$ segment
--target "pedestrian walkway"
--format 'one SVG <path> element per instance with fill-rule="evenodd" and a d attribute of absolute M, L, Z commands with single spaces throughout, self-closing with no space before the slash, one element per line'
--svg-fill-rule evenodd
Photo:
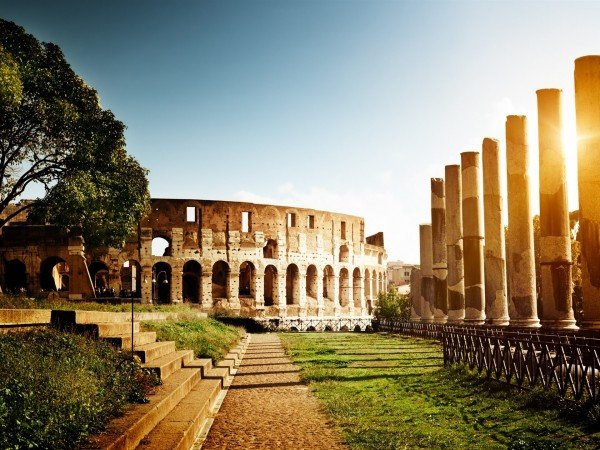
<path fill-rule="evenodd" d="M 334 428 L 322 410 L 318 400 L 306 385 L 301 382 L 298 369 L 285 354 L 279 336 L 271 334 L 257 334 L 252 336 L 247 350 L 230 389 L 216 417 L 202 449 L 208 450 L 219 449 L 263 449 L 316 450 L 321 449 L 334 450 L 347 448 L 342 442 L 340 432 Z"/>

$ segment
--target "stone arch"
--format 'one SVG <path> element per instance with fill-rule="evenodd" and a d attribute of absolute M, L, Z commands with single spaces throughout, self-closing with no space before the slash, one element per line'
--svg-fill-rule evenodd
<path fill-rule="evenodd" d="M 240 265 L 239 272 L 239 281 L 238 294 L 240 298 L 245 297 L 255 298 L 256 294 L 256 269 L 253 263 L 249 261 L 245 261 Z"/>
<path fill-rule="evenodd" d="M 213 300 L 218 299 L 225 299 L 229 297 L 228 294 L 230 278 L 230 270 L 229 265 L 224 261 L 220 260 L 215 262 L 212 268 L 212 296 Z"/>
<path fill-rule="evenodd" d="M 345 268 L 341 268 L 339 275 L 339 300 L 340 306 L 344 307 L 348 306 L 349 302 L 350 283 L 349 278 L 348 270 Z"/>
<path fill-rule="evenodd" d="M 268 239 L 265 244 L 263 248 L 263 258 L 270 259 L 278 259 L 278 245 L 276 240 L 272 239 Z"/>
<path fill-rule="evenodd" d="M 344 244 L 340 246 L 339 253 L 339 262 L 345 263 L 349 262 L 349 250 L 348 245 Z"/>
<path fill-rule="evenodd" d="M 306 296 L 316 300 L 317 296 L 317 283 L 318 277 L 317 270 L 316 266 L 311 264 L 307 267 L 306 276 Z"/>
<path fill-rule="evenodd" d="M 106 295 L 107 291 L 109 288 L 109 269 L 108 265 L 101 261 L 96 260 L 90 263 L 88 269 L 92 283 L 97 295 L 101 296 Z"/>
<path fill-rule="evenodd" d="M 57 256 L 52 256 L 43 260 L 40 266 L 40 286 L 43 291 L 69 291 L 69 267 L 65 260 Z"/>
<path fill-rule="evenodd" d="M 157 262 L 152 269 L 152 284 L 153 290 L 152 295 L 153 303 L 163 304 L 171 302 L 171 295 L 172 273 L 171 266 L 165 262 Z"/>
<path fill-rule="evenodd" d="M 371 294 L 371 275 L 369 270 L 365 268 L 364 278 L 364 282 L 365 298 L 370 298 Z"/>
<path fill-rule="evenodd" d="M 362 290 L 362 285 L 361 281 L 362 281 L 360 270 L 357 266 L 353 272 L 353 283 L 352 281 L 353 296 L 354 308 L 361 308 Z"/>
<path fill-rule="evenodd" d="M 329 265 L 325 265 L 323 272 L 323 297 L 328 300 L 333 301 L 334 297 L 334 275 L 333 268 Z"/>
<path fill-rule="evenodd" d="M 184 302 L 199 303 L 201 296 L 201 275 L 202 271 L 200 263 L 195 260 L 189 260 L 183 265 L 182 276 L 182 297 Z"/>
<path fill-rule="evenodd" d="M 278 291 L 278 277 L 277 268 L 273 265 L 269 265 L 265 268 L 264 275 L 264 306 L 274 306 Z"/>
<path fill-rule="evenodd" d="M 286 304 L 291 305 L 299 304 L 299 270 L 296 264 L 291 264 L 287 267 L 286 274 Z"/>
<path fill-rule="evenodd" d="M 142 275 L 140 263 L 132 258 L 128 260 L 124 261 L 120 269 L 121 297 L 129 297 L 133 295 L 134 298 L 141 298 L 141 275 Z"/>
<path fill-rule="evenodd" d="M 151 252 L 152 256 L 171 256 L 172 252 L 171 251 L 171 241 L 166 237 L 162 235 L 158 235 L 160 236 L 156 236 L 152 239 L 151 248 Z"/>
<path fill-rule="evenodd" d="M 27 271 L 25 263 L 18 259 L 14 259 L 5 262 L 4 268 L 5 284 L 5 292 L 15 294 L 27 291 L 28 286 L 27 279 Z"/>

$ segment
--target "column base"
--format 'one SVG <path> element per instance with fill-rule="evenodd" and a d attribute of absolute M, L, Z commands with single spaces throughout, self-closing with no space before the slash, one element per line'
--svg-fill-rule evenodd
<path fill-rule="evenodd" d="M 464 310 L 460 309 L 462 310 L 449 310 L 448 312 L 447 319 L 447 323 L 450 324 L 459 324 L 463 323 L 464 319 Z"/>
<path fill-rule="evenodd" d="M 442 325 L 447 323 L 447 319 L 448 320 L 446 316 L 442 317 L 434 317 L 433 322 L 433 323 L 438 324 L 442 324 Z"/>
<path fill-rule="evenodd" d="M 580 328 L 576 325 L 576 321 L 573 319 L 564 319 L 562 320 L 558 319 L 556 320 L 541 320 L 541 324 L 542 328 L 546 329 L 557 330 L 577 330 Z M 600 321 L 598 326 L 600 329 Z"/>
<path fill-rule="evenodd" d="M 430 318 L 421 318 L 420 321 L 422 323 L 428 323 L 426 324 L 434 323 L 434 318 L 432 317 Z"/>
<path fill-rule="evenodd" d="M 416 323 L 421 321 L 421 318 L 419 317 L 412 317 L 408 320 L 411 322 L 412 322 Z"/>
<path fill-rule="evenodd" d="M 584 329 L 600 329 L 600 320 L 583 320 L 581 323 L 581 328 Z"/>
<path fill-rule="evenodd" d="M 510 319 L 507 317 L 503 318 L 490 318 L 486 319 L 485 323 L 488 325 L 499 326 L 506 326 L 510 325 Z"/>
<path fill-rule="evenodd" d="M 541 326 L 539 319 L 511 319 L 509 323 L 509 327 L 513 327 L 513 328 L 517 327 L 528 328 L 540 328 Z"/>
<path fill-rule="evenodd" d="M 484 325 L 485 323 L 485 319 L 481 318 L 467 318 L 463 319 L 463 324 L 466 325 Z"/>

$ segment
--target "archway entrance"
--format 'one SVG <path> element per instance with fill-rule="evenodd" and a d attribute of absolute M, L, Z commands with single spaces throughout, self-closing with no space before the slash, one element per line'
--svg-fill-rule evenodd
<path fill-rule="evenodd" d="M 201 287 L 200 281 L 201 279 L 201 266 L 196 260 L 190 260 L 185 263 L 183 267 L 182 282 L 182 293 L 183 301 L 186 302 L 199 303 L 200 299 Z"/>
<path fill-rule="evenodd" d="M 69 291 L 69 266 L 62 258 L 54 256 L 46 259 L 41 263 L 40 270 L 40 286 L 43 291 Z"/>
<path fill-rule="evenodd" d="M 7 293 L 18 294 L 16 293 L 26 292 L 27 288 L 27 275 L 25 263 L 17 259 L 5 262 L 5 288 Z"/>
<path fill-rule="evenodd" d="M 158 262 L 153 266 L 152 273 L 153 295 L 152 294 L 153 302 L 160 304 L 170 303 L 171 299 L 171 268 L 169 264 L 165 262 Z"/>
<path fill-rule="evenodd" d="M 265 269 L 264 280 L 264 306 L 273 306 L 276 297 L 277 289 L 277 271 L 276 267 L 272 265 L 268 265 Z"/>

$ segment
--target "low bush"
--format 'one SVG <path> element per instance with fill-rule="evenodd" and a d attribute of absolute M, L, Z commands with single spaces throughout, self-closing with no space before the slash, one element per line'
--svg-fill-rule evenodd
<path fill-rule="evenodd" d="M 410 313 L 411 303 L 409 294 L 400 294 L 397 290 L 393 288 L 385 292 L 380 292 L 378 296 L 377 305 L 374 315 L 377 319 L 408 320 L 410 317 Z"/>
<path fill-rule="evenodd" d="M 98 432 L 131 401 L 142 402 L 154 383 L 154 377 L 141 369 L 139 365 L 128 360 L 126 356 L 107 344 L 79 336 L 51 330 L 0 335 L 0 449 L 38 448 L 53 449 L 72 448 L 85 440 L 86 436 Z"/>
<path fill-rule="evenodd" d="M 153 331 L 157 332 L 157 338 L 161 341 L 175 341 L 177 349 L 193 349 L 196 357 L 203 358 L 210 358 L 215 362 L 222 359 L 241 337 L 241 330 L 225 324 L 211 318 L 203 319 L 199 319 L 194 317 L 184 318 L 186 317 L 175 320 L 144 322 L 142 326 L 145 331 Z"/>

